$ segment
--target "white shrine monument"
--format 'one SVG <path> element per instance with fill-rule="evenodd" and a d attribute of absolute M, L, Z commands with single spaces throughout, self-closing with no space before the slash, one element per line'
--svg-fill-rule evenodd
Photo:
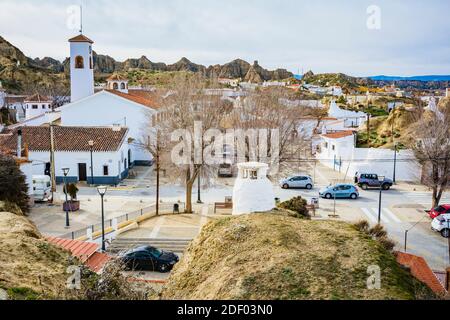
<path fill-rule="evenodd" d="M 275 197 L 272 184 L 267 177 L 267 173 L 269 168 L 267 164 L 255 162 L 239 163 L 238 166 L 238 174 L 233 191 L 233 215 L 238 215 L 269 211 L 275 208 Z"/>

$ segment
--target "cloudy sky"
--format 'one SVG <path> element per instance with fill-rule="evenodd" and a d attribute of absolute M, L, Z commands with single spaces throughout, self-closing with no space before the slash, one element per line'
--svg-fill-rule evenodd
<path fill-rule="evenodd" d="M 107 54 L 119 60 L 146 55 L 151 61 L 172 63 L 184 56 L 194 62 L 207 65 L 227 62 L 239 57 L 248 61 L 258 60 L 261 65 L 268 68 L 286 68 L 295 73 L 311 69 L 315 72 L 342 72 L 357 76 L 380 75 L 399 75 L 450 74 L 450 1 L 445 0 L 230 0 L 5 0 L 0 0 L 0 35 L 18 47 L 27 55 L 33 57 L 51 56 L 61 60 L 68 55 L 68 38 L 78 33 L 70 27 L 73 20 L 68 12 L 73 5 L 83 4 L 84 33 L 95 41 L 94 50 L 101 54 Z"/>

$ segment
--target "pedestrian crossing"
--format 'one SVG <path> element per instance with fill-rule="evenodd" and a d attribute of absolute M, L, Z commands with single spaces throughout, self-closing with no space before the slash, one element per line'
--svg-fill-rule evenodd
<path fill-rule="evenodd" d="M 407 193 L 406 196 L 407 198 L 415 203 L 425 206 L 428 210 L 431 205 L 432 201 L 432 193 L 430 192 L 415 192 L 413 193 Z M 450 195 L 449 193 L 445 193 L 442 197 L 440 203 L 443 204 L 450 204 Z"/>
<path fill-rule="evenodd" d="M 381 213 L 381 222 L 386 223 L 402 223 L 402 221 L 388 208 L 382 208 Z M 374 223 L 378 223 L 378 208 L 361 208 L 363 214 L 367 217 L 370 222 Z"/>

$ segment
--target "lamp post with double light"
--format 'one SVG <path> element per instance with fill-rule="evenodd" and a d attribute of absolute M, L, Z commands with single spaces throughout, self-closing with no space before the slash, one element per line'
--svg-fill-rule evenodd
<path fill-rule="evenodd" d="M 378 180 L 380 185 L 379 194 L 379 201 L 378 218 L 378 224 L 382 223 L 381 222 L 381 218 L 382 200 L 382 192 L 384 184 L 385 178 L 384 176 L 378 176 Z"/>
<path fill-rule="evenodd" d="M 65 198 L 65 203 L 66 221 L 66 228 L 70 228 L 69 213 L 68 192 L 67 179 L 68 174 L 70 170 L 69 168 L 62 168 L 63 175 L 63 179 Z"/>
<path fill-rule="evenodd" d="M 101 207 L 102 225 L 102 251 L 104 252 L 106 251 L 105 240 L 105 228 L 104 209 L 104 197 L 107 191 L 107 186 L 99 186 L 97 189 L 98 192 L 101 197 Z"/>
<path fill-rule="evenodd" d="M 90 156 L 91 164 L 90 168 L 91 174 L 91 185 L 95 185 L 94 181 L 93 168 L 93 152 L 94 142 L 95 141 L 91 140 L 87 142 L 90 148 Z"/>

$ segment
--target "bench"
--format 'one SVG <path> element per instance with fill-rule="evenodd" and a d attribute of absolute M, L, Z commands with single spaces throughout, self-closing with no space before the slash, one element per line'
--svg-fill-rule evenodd
<path fill-rule="evenodd" d="M 233 207 L 233 203 L 231 202 L 216 202 L 214 205 L 214 213 L 218 212 L 217 211 L 217 209 L 232 209 Z"/>

